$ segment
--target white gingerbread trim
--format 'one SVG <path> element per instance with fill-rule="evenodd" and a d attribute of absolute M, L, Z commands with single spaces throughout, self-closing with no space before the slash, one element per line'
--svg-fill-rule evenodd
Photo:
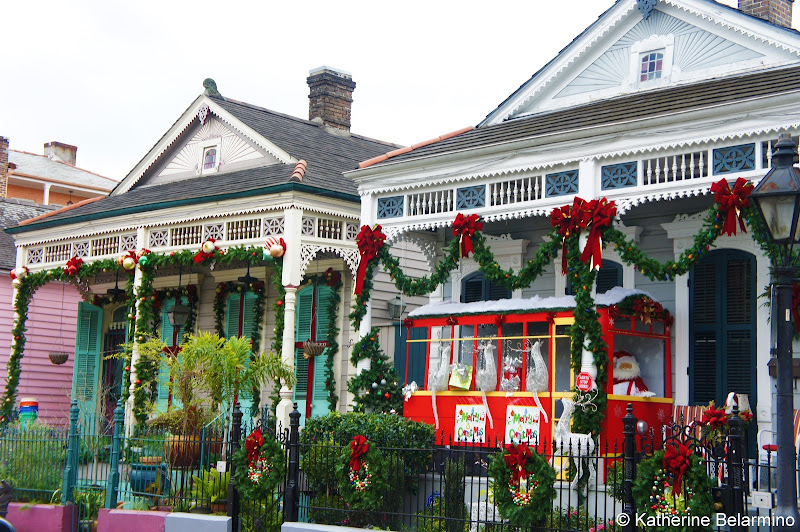
<path fill-rule="evenodd" d="M 306 244 L 301 244 L 301 253 L 300 276 L 303 277 L 309 265 L 317 254 L 321 252 L 331 252 L 335 253 L 341 257 L 350 269 L 351 275 L 355 278 L 357 273 L 360 257 L 358 249 L 341 247 L 332 245 Z"/>

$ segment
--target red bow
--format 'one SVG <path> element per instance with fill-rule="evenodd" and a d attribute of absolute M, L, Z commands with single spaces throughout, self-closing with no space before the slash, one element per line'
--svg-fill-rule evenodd
<path fill-rule="evenodd" d="M 469 256 L 469 253 L 474 252 L 472 241 L 475 232 L 483 229 L 483 224 L 477 214 L 472 214 L 466 217 L 461 213 L 457 214 L 453 227 L 453 235 L 460 238 L 461 257 L 465 258 Z"/>
<path fill-rule="evenodd" d="M 551 213 L 551 221 L 552 227 L 556 228 L 558 233 L 562 238 L 563 245 L 562 248 L 562 274 L 567 275 L 567 240 L 575 228 L 575 221 L 572 216 L 573 209 L 570 205 L 566 205 L 555 209 Z M 574 204 L 584 201 L 576 197 Z"/>
<path fill-rule="evenodd" d="M 341 274 L 333 269 L 334 268 L 330 267 L 324 273 L 326 285 L 331 286 L 331 287 L 341 281 Z"/>
<path fill-rule="evenodd" d="M 724 426 L 727 422 L 727 415 L 724 410 L 712 408 L 708 408 L 703 413 L 700 423 L 702 425 L 707 425 L 714 429 Z"/>
<path fill-rule="evenodd" d="M 64 269 L 64 274 L 71 276 L 76 276 L 78 273 L 78 271 L 83 263 L 82 259 L 78 257 L 73 257 L 68 260 Z"/>
<path fill-rule="evenodd" d="M 755 186 L 745 179 L 740 177 L 736 181 L 732 191 L 726 179 L 722 179 L 717 182 L 712 184 L 710 190 L 714 195 L 715 201 L 719 206 L 719 212 L 727 214 L 721 231 L 729 236 L 735 235 L 737 231 L 737 221 L 742 232 L 746 232 L 746 227 L 743 219 L 738 216 L 740 210 L 749 206 L 749 202 L 748 198 Z"/>
<path fill-rule="evenodd" d="M 555 324 L 555 320 L 556 314 L 555 312 L 548 312 L 546 315 L 546 320 L 549 325 L 553 325 Z"/>
<path fill-rule="evenodd" d="M 593 200 L 583 204 L 581 221 L 591 225 L 587 243 L 581 255 L 581 259 L 585 264 L 589 264 L 590 258 L 592 267 L 599 269 L 602 264 L 602 230 L 610 226 L 613 219 L 617 212 L 615 203 L 604 198 L 600 200 Z"/>
<path fill-rule="evenodd" d="M 692 454 L 691 450 L 685 445 L 679 443 L 675 445 L 666 446 L 663 462 L 663 468 L 674 476 L 673 489 L 673 494 L 676 496 L 680 495 L 680 489 L 682 477 L 686 472 L 690 465 L 690 458 Z"/>
<path fill-rule="evenodd" d="M 259 458 L 260 450 L 264 443 L 264 439 L 260 429 L 256 429 L 246 438 L 245 445 L 247 453 L 248 464 L 251 464 Z"/>
<path fill-rule="evenodd" d="M 800 304 L 800 284 L 794 283 L 792 287 L 792 313 L 796 332 L 800 335 L 800 312 L 798 311 L 798 307 Z"/>
<path fill-rule="evenodd" d="M 411 328 L 414 326 L 414 322 L 411 318 L 407 318 L 403 321 L 403 325 L 407 328 Z"/>
<path fill-rule="evenodd" d="M 351 470 L 356 472 L 360 470 L 363 462 L 362 458 L 367 452 L 369 448 L 369 443 L 363 435 L 354 436 L 350 444 L 351 454 L 349 465 Z"/>
<path fill-rule="evenodd" d="M 531 457 L 531 451 L 527 444 L 521 443 L 519 444 L 510 444 L 506 445 L 506 453 L 504 459 L 506 466 L 510 468 L 512 473 L 512 481 L 517 485 L 520 479 L 527 478 L 528 473 L 526 467 L 527 460 Z"/>
<path fill-rule="evenodd" d="M 357 237 L 357 242 L 359 251 L 361 256 L 356 280 L 355 291 L 356 296 L 362 294 L 366 273 L 367 266 L 370 261 L 377 257 L 380 250 L 385 244 L 386 236 L 382 231 L 382 227 L 377 224 L 373 230 L 368 225 L 363 225 Z"/>
<path fill-rule="evenodd" d="M 653 318 L 656 318 L 663 313 L 663 307 L 660 303 L 656 302 L 649 298 L 640 298 L 633 301 L 633 312 L 638 315 L 639 319 L 645 324 L 651 324 Z"/>

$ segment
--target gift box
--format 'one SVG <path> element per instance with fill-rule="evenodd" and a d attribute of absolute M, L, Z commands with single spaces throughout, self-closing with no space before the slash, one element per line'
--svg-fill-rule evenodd
<path fill-rule="evenodd" d="M 470 390 L 471 386 L 473 368 L 464 364 L 454 364 L 450 376 L 449 385 L 451 389 L 464 390 Z"/>

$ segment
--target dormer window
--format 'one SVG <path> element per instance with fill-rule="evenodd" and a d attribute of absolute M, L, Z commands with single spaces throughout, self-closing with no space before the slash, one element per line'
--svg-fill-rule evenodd
<path fill-rule="evenodd" d="M 204 155 L 203 170 L 213 170 L 216 166 L 217 152 L 216 148 L 206 148 Z"/>
<path fill-rule="evenodd" d="M 641 57 L 640 82 L 644 82 L 661 79 L 662 75 L 664 54 L 663 55 L 663 50 L 643 54 Z"/>
<path fill-rule="evenodd" d="M 214 173 L 218 171 L 221 163 L 220 157 L 221 153 L 221 141 L 220 137 L 215 139 L 208 139 L 200 145 L 199 158 L 197 168 L 197 174 L 203 174 Z"/>

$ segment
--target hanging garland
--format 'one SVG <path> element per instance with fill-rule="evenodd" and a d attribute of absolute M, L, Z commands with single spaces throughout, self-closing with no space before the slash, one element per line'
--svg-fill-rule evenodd
<path fill-rule="evenodd" d="M 657 452 L 651 457 L 639 463 L 636 476 L 632 488 L 633 497 L 636 502 L 639 515 L 644 515 L 645 524 L 650 519 L 666 518 L 668 516 L 692 516 L 698 518 L 705 516 L 710 518 L 713 514 L 712 487 L 712 480 L 708 475 L 701 458 L 680 442 L 671 442 L 663 449 Z M 657 529 L 667 532 L 681 532 L 686 527 L 669 527 L 663 521 Z"/>
<path fill-rule="evenodd" d="M 213 270 L 214 264 L 255 263 L 262 260 L 263 248 L 238 246 L 227 250 L 220 250 L 215 246 L 206 254 L 207 245 L 195 254 L 189 249 L 160 256 L 145 249 L 136 252 L 127 252 L 116 259 L 103 259 L 86 264 L 80 257 L 70 257 L 65 266 L 31 273 L 25 268 L 14 269 L 12 280 L 17 291 L 14 301 L 14 311 L 18 317 L 12 328 L 12 351 L 7 365 L 8 374 L 5 391 L 0 399 L 0 422 L 8 421 L 13 413 L 21 369 L 21 362 L 24 352 L 26 325 L 30 303 L 37 289 L 52 281 L 65 281 L 82 287 L 92 278 L 101 273 L 124 271 L 130 273 L 126 288 L 128 307 L 128 319 L 135 322 L 135 327 L 129 327 L 129 339 L 137 343 L 145 342 L 154 333 L 154 289 L 152 285 L 156 270 L 179 265 L 189 267 L 199 264 L 209 264 Z M 137 267 L 142 271 L 141 284 L 134 293 L 132 272 Z M 146 401 L 145 397 L 136 393 L 136 383 L 134 383 L 134 402 L 143 412 Z M 126 353 L 126 363 L 123 382 L 130 382 L 130 353 Z M 128 399 L 127 387 L 123 386 L 122 399 Z"/>
<path fill-rule="evenodd" d="M 377 511 L 384 507 L 384 501 L 388 493 L 390 486 L 388 479 L 388 465 L 382 453 L 373 442 L 368 441 L 363 435 L 357 435 L 351 440 L 349 448 L 343 449 L 337 462 L 336 469 L 340 494 L 352 510 Z"/>
<path fill-rule="evenodd" d="M 281 445 L 272 434 L 263 435 L 259 427 L 251 433 L 245 440 L 245 444 L 234 453 L 232 460 L 235 470 L 232 481 L 244 500 L 261 501 L 272 495 L 278 484 L 284 480 L 286 458 Z"/>
<path fill-rule="evenodd" d="M 576 197 L 572 204 L 555 209 L 551 214 L 552 229 L 532 260 L 527 261 L 518 272 L 502 269 L 480 233 L 479 218 L 473 218 L 471 225 L 460 212 L 455 219 L 453 232 L 455 237 L 445 249 L 443 257 L 430 276 L 414 279 L 405 274 L 385 243 L 381 226 L 369 227 L 363 226 L 358 238 L 361 260 L 358 279 L 361 289 L 358 293 L 349 317 L 357 330 L 364 316 L 373 286 L 372 279 L 378 262 L 388 272 L 397 289 L 410 296 L 428 295 L 448 279 L 464 253 L 462 245 L 467 236 L 473 248 L 475 260 L 489 282 L 514 290 L 528 287 L 556 257 L 560 247 L 562 255 L 562 269 L 576 288 L 574 315 L 575 321 L 570 330 L 572 369 L 579 370 L 584 346 L 591 351 L 598 371 L 597 380 L 599 391 L 594 402 L 598 408 L 576 411 L 573 420 L 576 430 L 597 434 L 605 411 L 606 397 L 605 391 L 607 350 L 591 293 L 597 270 L 601 266 L 603 242 L 612 243 L 623 261 L 651 280 L 668 281 L 685 274 L 707 253 L 721 234 L 735 234 L 736 226 L 746 232 L 744 221 L 751 228 L 753 237 L 769 257 L 778 257 L 781 249 L 767 241 L 767 233 L 761 222 L 750 207 L 748 196 L 754 187 L 741 177 L 732 188 L 724 178 L 711 186 L 715 200 L 693 242 L 677 259 L 662 263 L 649 257 L 613 225 L 617 211 L 614 203 L 605 199 L 587 201 Z M 587 243 L 581 250 L 580 237 L 582 233 L 588 234 Z M 582 399 L 578 390 L 572 389 L 577 397 Z M 800 288 L 796 304 L 800 307 Z"/>
<path fill-rule="evenodd" d="M 552 500 L 556 497 L 555 482 L 555 472 L 546 459 L 537 453 L 535 449 L 524 443 L 508 444 L 503 451 L 494 454 L 489 467 L 489 476 L 494 479 L 492 486 L 494 501 L 502 518 L 509 521 L 515 527 L 532 527 L 544 525 L 552 509 Z"/>
<path fill-rule="evenodd" d="M 328 393 L 329 411 L 335 411 L 337 406 L 338 398 L 336 387 L 336 377 L 334 369 L 334 359 L 339 350 L 339 346 L 337 340 L 340 330 L 338 324 L 339 307 L 341 300 L 342 279 L 341 274 L 329 267 L 324 273 L 322 277 L 324 283 L 332 289 L 332 293 L 329 303 L 328 310 L 329 322 L 327 328 L 327 335 L 326 340 L 328 344 L 326 349 L 327 357 L 325 361 L 325 388 Z"/>
<path fill-rule="evenodd" d="M 284 304 L 286 292 L 282 282 L 283 260 L 281 256 L 275 259 L 272 271 L 271 283 L 276 293 L 276 297 L 272 309 L 275 319 L 275 325 L 271 345 L 271 349 L 276 353 L 281 354 L 283 345 L 283 335 L 285 323 L 285 309 Z M 282 384 L 279 380 L 273 379 L 272 390 L 269 397 L 273 414 L 277 411 L 277 407 L 280 401 L 280 391 Z"/>

